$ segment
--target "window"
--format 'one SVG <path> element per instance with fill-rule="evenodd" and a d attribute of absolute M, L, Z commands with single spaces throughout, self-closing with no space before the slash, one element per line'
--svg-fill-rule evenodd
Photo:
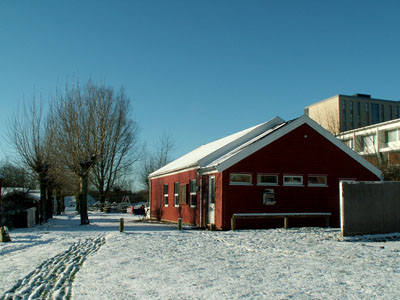
<path fill-rule="evenodd" d="M 210 179 L 209 186 L 209 204 L 214 204 L 215 202 L 215 176 L 210 176 L 209 181 Z"/>
<path fill-rule="evenodd" d="M 230 184 L 233 185 L 252 185 L 252 178 L 251 174 L 230 174 Z"/>
<path fill-rule="evenodd" d="M 381 104 L 381 122 L 384 122 L 385 120 L 384 106 L 385 105 Z"/>
<path fill-rule="evenodd" d="M 302 186 L 303 184 L 303 176 L 295 175 L 286 175 L 284 176 L 283 177 L 283 183 L 284 185 L 293 186 Z"/>
<path fill-rule="evenodd" d="M 346 105 L 346 101 L 344 100 L 342 100 L 342 108 L 343 124 L 343 131 L 346 131 L 347 129 L 347 118 Z"/>
<path fill-rule="evenodd" d="M 192 207 L 196 207 L 197 205 L 197 186 L 196 179 L 192 179 L 194 180 L 190 180 L 190 206 Z"/>
<path fill-rule="evenodd" d="M 174 205 L 175 207 L 179 207 L 179 184 L 180 183 L 176 182 L 174 184 Z"/>
<path fill-rule="evenodd" d="M 164 206 L 167 207 L 168 207 L 168 184 L 164 184 Z"/>
<path fill-rule="evenodd" d="M 361 140 L 362 146 L 362 151 L 367 152 L 375 150 L 376 140 L 376 135 L 374 134 L 372 135 L 363 136 Z"/>
<path fill-rule="evenodd" d="M 385 139 L 387 147 L 390 143 L 396 142 L 398 140 L 397 133 L 398 135 L 397 131 L 399 130 L 395 129 L 394 130 L 386 131 L 385 132 Z"/>
<path fill-rule="evenodd" d="M 373 124 L 379 123 L 379 104 L 377 104 L 373 103 L 372 105 L 371 103 L 372 120 L 372 124 Z"/>
<path fill-rule="evenodd" d="M 351 128 L 349 129 L 354 129 L 354 114 L 353 101 L 351 101 L 349 102 L 350 106 L 350 126 Z"/>
<path fill-rule="evenodd" d="M 359 102 L 357 102 L 357 126 L 358 128 L 361 127 L 361 103 Z"/>
<path fill-rule="evenodd" d="M 399 106 L 396 106 L 396 118 L 400 118 Z"/>
<path fill-rule="evenodd" d="M 366 125 L 369 125 L 370 124 L 370 120 L 369 107 L 369 103 L 365 103 L 365 107 L 366 121 Z"/>
<path fill-rule="evenodd" d="M 278 176 L 276 175 L 262 174 L 258 174 L 257 177 L 257 185 L 263 186 L 264 185 L 278 185 Z"/>
<path fill-rule="evenodd" d="M 327 186 L 327 177 L 324 175 L 309 175 L 308 178 L 308 186 L 314 187 L 323 186 Z"/>

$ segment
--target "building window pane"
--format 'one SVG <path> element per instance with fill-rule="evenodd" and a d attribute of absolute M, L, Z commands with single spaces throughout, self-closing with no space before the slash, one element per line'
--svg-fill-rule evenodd
<path fill-rule="evenodd" d="M 192 207 L 196 207 L 197 205 L 197 186 L 196 179 L 192 179 L 194 180 L 190 180 L 190 206 Z"/>
<path fill-rule="evenodd" d="M 379 106 L 380 105 L 372 103 L 374 104 L 371 104 L 372 120 L 372 124 L 373 124 L 379 123 Z"/>
<path fill-rule="evenodd" d="M 308 186 L 327 186 L 327 177 L 322 175 L 309 175 L 308 178 Z"/>
<path fill-rule="evenodd" d="M 283 184 L 286 185 L 303 185 L 303 176 L 296 176 L 298 175 L 292 176 L 294 175 L 286 176 L 287 175 L 283 176 Z"/>
<path fill-rule="evenodd" d="M 213 204 L 214 202 L 215 204 L 215 177 L 213 176 L 211 176 L 209 180 L 210 180 L 209 187 L 209 203 Z"/>
<path fill-rule="evenodd" d="M 362 148 L 364 152 L 370 152 L 375 150 L 376 140 L 376 135 L 366 135 L 368 136 L 363 136 L 361 141 L 362 143 Z"/>
<path fill-rule="evenodd" d="M 176 182 L 174 184 L 174 206 L 177 207 L 179 206 L 179 184 L 180 183 Z"/>
<path fill-rule="evenodd" d="M 257 177 L 257 185 L 278 185 L 278 176 L 276 175 L 258 174 Z"/>
<path fill-rule="evenodd" d="M 354 129 L 354 114 L 353 101 L 350 101 L 349 106 L 350 104 L 350 124 L 351 128 L 349 129 Z"/>
<path fill-rule="evenodd" d="M 396 129 L 394 130 L 386 131 L 385 134 L 385 140 L 387 145 L 389 145 L 389 143 L 392 143 L 397 141 L 398 140 L 397 133 L 398 135 L 398 130 Z"/>
<path fill-rule="evenodd" d="M 357 126 L 358 128 L 361 127 L 361 103 L 359 102 L 357 102 Z"/>
<path fill-rule="evenodd" d="M 230 174 L 230 184 L 233 185 L 251 185 L 252 183 L 252 178 L 251 174 Z"/>
<path fill-rule="evenodd" d="M 366 125 L 369 125 L 370 123 L 370 116 L 369 107 L 369 103 L 365 103 L 365 107 L 366 121 Z"/>
<path fill-rule="evenodd" d="M 164 206 L 166 206 L 167 208 L 168 204 L 168 184 L 164 184 Z"/>
<path fill-rule="evenodd" d="M 342 117 L 343 127 L 343 131 L 346 131 L 347 129 L 347 116 L 346 105 L 346 101 L 344 100 L 342 100 Z"/>

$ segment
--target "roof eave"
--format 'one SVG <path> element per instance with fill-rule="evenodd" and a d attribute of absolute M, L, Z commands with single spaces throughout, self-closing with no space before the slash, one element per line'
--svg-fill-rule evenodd
<path fill-rule="evenodd" d="M 149 179 L 153 179 L 162 177 L 172 175 L 179 173 L 196 169 L 199 169 L 199 165 L 197 164 L 192 164 L 194 165 L 187 166 L 180 168 L 173 169 L 171 170 L 167 170 L 163 172 L 157 172 L 157 171 L 150 174 L 148 176 Z"/>

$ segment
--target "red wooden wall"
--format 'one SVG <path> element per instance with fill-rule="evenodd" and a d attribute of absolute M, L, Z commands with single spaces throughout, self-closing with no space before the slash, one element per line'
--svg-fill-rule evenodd
<path fill-rule="evenodd" d="M 215 196 L 215 226 L 220 229 L 229 229 L 232 213 L 271 212 L 332 212 L 331 226 L 335 227 L 339 226 L 339 180 L 343 179 L 366 180 L 380 180 L 376 176 L 309 126 L 305 124 L 296 129 L 248 157 L 221 173 L 214 174 L 216 187 Z M 174 207 L 174 182 L 181 184 L 189 184 L 190 179 L 195 179 L 197 175 L 197 170 L 192 170 L 151 180 L 151 213 L 154 218 L 160 212 L 161 219 L 176 222 L 178 217 L 182 217 L 184 223 L 200 225 L 200 193 L 202 193 L 203 205 L 203 210 L 202 214 L 203 224 L 207 224 L 208 200 L 208 181 L 209 175 L 203 175 L 197 179 L 197 186 L 202 185 L 201 190 L 197 194 L 197 208 L 192 208 L 187 204 L 182 205 L 178 208 Z M 252 174 L 252 186 L 229 185 L 229 173 L 247 173 Z M 278 174 L 279 186 L 257 186 L 257 177 L 258 173 Z M 327 187 L 307 187 L 307 175 L 327 175 Z M 249 221 L 238 223 L 238 227 L 282 226 L 281 220 L 276 220 L 263 222 L 258 219 L 257 223 Z M 283 175 L 303 175 L 303 186 L 283 186 Z M 272 206 L 263 205 L 262 196 L 265 189 L 274 189 L 276 204 Z M 291 221 L 291 225 L 324 225 L 324 220 L 300 220 Z M 169 206 L 164 208 L 163 199 L 163 184 L 169 184 Z"/>
<path fill-rule="evenodd" d="M 157 178 L 151 180 L 151 214 L 152 218 L 159 218 L 163 220 L 176 222 L 179 217 L 182 217 L 183 223 L 190 224 L 198 224 L 199 216 L 199 209 L 190 207 L 190 198 L 187 204 L 180 204 L 179 207 L 174 207 L 174 183 L 177 182 L 181 185 L 185 184 L 189 185 L 190 179 L 196 179 L 197 174 L 196 169 L 184 172 Z M 164 207 L 164 184 L 168 184 L 168 207 Z M 199 200 L 199 192 L 197 197 Z"/>
<path fill-rule="evenodd" d="M 222 228 L 228 229 L 230 225 L 230 220 L 233 213 L 258 212 L 332 212 L 331 226 L 335 227 L 339 226 L 339 179 L 380 180 L 376 176 L 306 124 L 296 129 L 238 163 L 223 172 L 223 193 L 224 211 Z M 245 186 L 229 185 L 229 174 L 239 172 L 252 173 L 253 186 Z M 257 186 L 257 173 L 278 174 L 279 186 Z M 327 175 L 327 187 L 307 187 L 307 175 Z M 303 186 L 283 186 L 283 175 L 303 175 Z M 274 189 L 277 204 L 271 206 L 262 204 L 262 195 L 265 189 Z M 310 221 L 318 225 L 323 224 L 323 221 L 315 219 Z M 302 220 L 299 222 L 311 222 L 308 220 Z"/>

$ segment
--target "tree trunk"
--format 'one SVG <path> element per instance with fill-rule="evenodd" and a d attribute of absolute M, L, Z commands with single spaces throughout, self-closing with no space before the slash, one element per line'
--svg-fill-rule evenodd
<path fill-rule="evenodd" d="M 42 224 L 48 220 L 47 216 L 46 197 L 46 180 L 45 175 L 42 171 L 39 176 L 40 176 L 40 204 L 39 202 L 40 210 L 40 223 Z"/>
<path fill-rule="evenodd" d="M 47 188 L 47 206 L 46 204 L 47 212 L 47 218 L 53 218 L 53 199 L 52 190 L 51 188 Z"/>
<path fill-rule="evenodd" d="M 81 187 L 80 208 L 81 221 L 81 225 L 85 225 L 89 224 L 89 221 L 87 207 L 87 199 L 88 183 L 88 179 L 87 168 L 85 168 L 82 173 L 84 174 L 81 177 Z"/>

